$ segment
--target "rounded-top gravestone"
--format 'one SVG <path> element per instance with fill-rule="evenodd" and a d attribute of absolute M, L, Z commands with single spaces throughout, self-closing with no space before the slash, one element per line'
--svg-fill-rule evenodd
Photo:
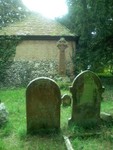
<path fill-rule="evenodd" d="M 72 94 L 73 101 L 72 110 L 72 115 L 70 121 L 69 119 L 69 124 L 74 123 L 79 124 L 84 126 L 85 125 L 94 125 L 99 123 L 100 121 L 100 106 L 102 99 L 103 88 L 100 80 L 96 74 L 88 70 L 87 70 L 81 73 L 75 78 L 73 82 L 72 87 L 70 87 L 70 91 Z"/>
<path fill-rule="evenodd" d="M 61 98 L 62 102 L 62 106 L 66 107 L 64 106 L 70 106 L 71 104 L 71 96 L 67 94 L 64 94 Z"/>
<path fill-rule="evenodd" d="M 37 78 L 30 82 L 27 88 L 26 93 L 26 100 L 27 126 L 27 132 L 30 133 L 36 133 L 41 131 L 46 131 L 59 130 L 60 128 L 60 114 L 61 96 L 60 90 L 59 88 L 55 81 L 49 78 L 43 77 L 39 77 L 41 78 Z"/>

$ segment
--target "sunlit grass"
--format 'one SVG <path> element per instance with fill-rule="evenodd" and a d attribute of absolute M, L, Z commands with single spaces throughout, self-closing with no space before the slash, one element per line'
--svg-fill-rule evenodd
<path fill-rule="evenodd" d="M 22 149 L 29 150 L 37 150 L 54 149 L 52 150 L 61 149 L 65 149 L 65 146 L 63 140 L 62 135 L 59 134 L 59 137 L 58 135 L 36 136 L 28 136 L 26 133 L 26 112 L 25 93 L 25 89 L 23 88 L 21 89 L 14 89 L 0 90 L 0 98 L 2 102 L 4 102 L 7 109 L 9 113 L 9 120 L 7 124 L 3 127 L 1 128 L 0 132 L 0 136 L 2 139 L 0 145 L 0 150 L 13 150 L 11 149 L 18 150 L 24 150 Z M 8 144 L 3 144 L 6 143 Z"/>
<path fill-rule="evenodd" d="M 71 107 L 62 107 L 61 105 L 61 133 L 57 135 L 56 134 L 31 136 L 26 134 L 26 110 L 25 93 L 26 89 L 24 88 L 19 88 L 17 89 L 8 89 L 0 90 L 0 100 L 5 103 L 5 105 L 9 113 L 9 120 L 7 124 L 4 127 L 0 128 L 0 150 L 65 150 L 64 139 L 63 141 L 62 135 L 64 135 L 69 136 L 74 149 L 79 150 L 81 149 L 86 150 L 92 150 L 90 149 L 97 150 L 102 150 L 106 149 L 107 150 L 111 150 L 113 146 L 112 137 L 113 130 L 112 126 L 106 127 L 107 126 L 102 126 L 100 130 L 95 131 L 93 130 L 89 132 L 98 132 L 102 133 L 98 136 L 84 137 L 78 136 L 76 135 L 81 134 L 87 132 L 81 128 L 77 127 L 71 128 L 68 127 L 68 119 L 70 118 L 71 114 Z M 104 94 L 103 95 L 104 98 L 101 105 L 101 111 L 103 111 L 107 113 L 112 113 L 113 111 L 113 99 L 112 90 L 113 88 L 109 87 L 107 87 Z M 61 91 L 62 95 L 66 93 L 70 94 L 69 90 L 64 88 L 64 85 L 61 85 Z"/>

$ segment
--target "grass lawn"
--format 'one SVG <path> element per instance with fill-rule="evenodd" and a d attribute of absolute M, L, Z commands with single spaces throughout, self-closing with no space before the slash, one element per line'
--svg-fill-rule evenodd
<path fill-rule="evenodd" d="M 26 88 L 19 88 L 17 89 L 8 89 L 0 90 L 0 98 L 2 102 L 4 102 L 6 106 L 9 113 L 9 122 L 4 127 L 0 128 L 0 150 L 66 150 L 65 145 L 62 136 L 63 135 L 69 136 L 73 147 L 76 150 L 109 150 L 113 149 L 113 127 L 110 125 L 104 125 L 99 129 L 91 130 L 90 133 L 92 132 L 99 133 L 99 134 L 91 136 L 79 136 L 86 132 L 84 129 L 76 127 L 76 126 L 72 128 L 68 128 L 67 124 L 68 122 L 68 118 L 70 117 L 71 113 L 71 107 L 69 107 L 63 108 L 61 105 L 61 133 L 57 135 L 57 134 L 40 135 L 34 136 L 26 135 L 26 113 L 25 92 Z M 113 87 L 111 87 L 107 86 L 104 94 L 103 95 L 104 99 L 101 105 L 101 111 L 103 111 L 109 113 L 113 113 Z M 67 93 L 67 89 L 62 89 L 62 94 Z"/>

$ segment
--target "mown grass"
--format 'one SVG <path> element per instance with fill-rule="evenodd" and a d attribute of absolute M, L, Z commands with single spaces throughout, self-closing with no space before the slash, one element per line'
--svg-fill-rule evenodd
<path fill-rule="evenodd" d="M 65 145 L 62 136 L 63 135 L 69 136 L 69 137 L 74 149 L 79 150 L 109 150 L 113 149 L 113 127 L 110 125 L 104 125 L 99 129 L 93 129 L 89 131 L 88 132 L 90 133 L 94 132 L 95 133 L 100 133 L 99 135 L 87 136 L 80 136 L 84 133 L 86 133 L 87 131 L 82 128 L 78 127 L 69 128 L 68 125 L 68 119 L 71 115 L 71 107 L 62 107 L 61 105 L 61 132 L 62 133 L 58 134 L 38 135 L 32 136 L 26 134 L 26 110 L 25 93 L 26 89 L 24 88 L 20 88 L 16 89 L 6 89 L 0 90 L 0 98 L 2 102 L 4 102 L 9 113 L 9 120 L 7 124 L 4 127 L 0 128 L 0 150 L 65 150 Z M 101 105 L 101 111 L 103 111 L 109 113 L 113 113 L 113 91 L 112 93 L 113 88 L 108 86 L 104 87 L 106 88 L 105 92 L 103 95 L 104 99 Z M 66 93 L 70 94 L 68 89 L 65 89 L 62 85 L 61 87 L 61 91 L 62 95 Z"/>

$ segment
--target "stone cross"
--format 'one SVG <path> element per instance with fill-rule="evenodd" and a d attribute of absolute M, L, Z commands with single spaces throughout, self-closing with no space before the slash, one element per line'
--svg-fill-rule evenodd
<path fill-rule="evenodd" d="M 88 70 L 81 72 L 76 78 L 75 78 L 73 82 L 72 87 L 70 87 L 70 91 L 72 94 L 73 101 L 72 110 L 72 114 L 71 118 L 68 123 L 70 124 L 72 123 L 81 125 L 86 126 L 98 124 L 100 121 L 100 106 L 102 99 L 103 88 L 100 80 L 96 74 Z"/>
<path fill-rule="evenodd" d="M 65 76 L 66 74 L 66 64 L 65 51 L 68 46 L 67 41 L 63 38 L 62 38 L 57 42 L 57 46 L 59 49 L 59 73 L 61 76 Z"/>
<path fill-rule="evenodd" d="M 28 84 L 26 92 L 26 106 L 27 124 L 27 133 L 32 133 L 34 134 L 44 130 L 45 132 L 48 131 L 54 131 L 52 130 L 58 131 L 60 128 L 60 111 L 61 99 L 61 95 L 60 90 L 58 86 L 52 79 L 44 77 L 40 77 L 35 79 Z"/>

